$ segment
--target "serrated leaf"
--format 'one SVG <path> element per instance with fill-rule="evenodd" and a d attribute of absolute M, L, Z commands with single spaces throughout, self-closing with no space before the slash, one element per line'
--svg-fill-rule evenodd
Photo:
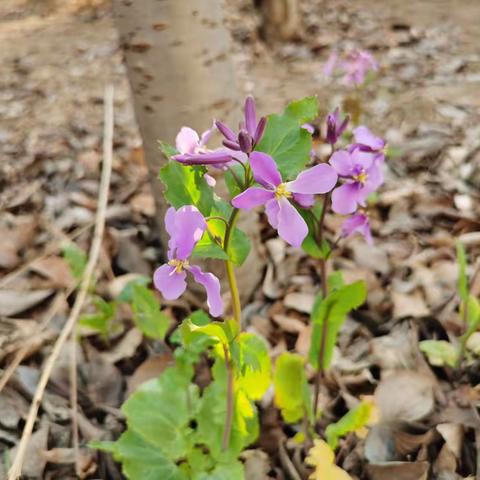
<path fill-rule="evenodd" d="M 425 340 L 420 342 L 419 343 L 419 347 L 422 352 L 426 354 L 429 362 L 432 366 L 446 366 L 454 367 L 457 361 L 458 353 L 450 342 L 443 340 Z"/>
<path fill-rule="evenodd" d="M 282 416 L 287 423 L 295 423 L 302 419 L 307 413 L 310 404 L 308 386 L 305 370 L 304 358 L 296 353 L 284 352 L 276 359 L 274 375 L 275 404 L 281 411 Z"/>
<path fill-rule="evenodd" d="M 138 434 L 131 430 L 127 430 L 119 439 L 117 442 L 91 442 L 89 447 L 112 453 L 116 461 L 122 462 L 122 473 L 130 480 L 188 480 L 188 476 L 174 462 L 164 455 L 158 447 L 146 441 Z"/>
<path fill-rule="evenodd" d="M 203 215 L 208 216 L 212 208 L 214 198 L 212 189 L 207 183 L 203 176 L 206 171 L 204 167 L 196 166 L 186 166 L 174 161 L 172 161 L 160 169 L 159 178 L 165 186 L 165 198 L 176 209 L 186 205 L 193 205 L 197 207 Z"/>
<path fill-rule="evenodd" d="M 302 171 L 309 160 L 312 146 L 311 134 L 300 126 L 318 116 L 318 99 L 315 97 L 307 97 L 301 100 L 290 103 L 285 110 L 283 114 L 279 115 L 274 114 L 267 117 L 267 125 L 263 136 L 256 150 L 264 152 L 273 157 L 282 175 L 283 180 L 286 181 L 294 178 Z"/>
<path fill-rule="evenodd" d="M 87 255 L 85 252 L 73 243 L 69 243 L 62 246 L 62 253 L 69 266 L 73 276 L 76 280 L 80 280 L 82 277 L 88 260 Z"/>
<path fill-rule="evenodd" d="M 361 402 L 361 403 L 344 415 L 341 419 L 334 423 L 329 424 L 326 429 L 325 433 L 329 446 L 333 449 L 337 449 L 339 438 L 356 431 L 368 425 L 370 421 L 374 406 L 372 402 L 366 402 Z"/>
<path fill-rule="evenodd" d="M 309 357 L 310 362 L 316 370 L 320 367 L 318 358 L 322 342 L 322 327 L 324 322 L 328 322 L 327 335 L 324 343 L 325 347 L 323 368 L 326 369 L 330 366 L 333 351 L 339 331 L 342 326 L 346 316 L 349 312 L 363 304 L 366 298 L 367 293 L 365 282 L 361 281 L 357 281 L 332 292 L 323 300 L 320 294 L 316 300 L 312 311 L 311 318 L 313 327 Z"/>
<path fill-rule="evenodd" d="M 143 285 L 139 284 L 135 284 L 132 288 L 132 305 L 133 319 L 137 327 L 148 337 L 162 340 L 164 338 L 170 324 L 170 319 L 160 310 L 160 306 L 156 296 L 152 291 Z"/>
<path fill-rule="evenodd" d="M 468 300 L 469 289 L 468 288 L 467 267 L 467 263 L 465 250 L 463 245 L 461 242 L 457 242 L 456 246 L 457 254 L 457 262 L 459 270 L 458 275 L 458 291 L 461 298 L 463 302 L 467 302 Z"/>
<path fill-rule="evenodd" d="M 240 334 L 232 344 L 232 358 L 236 365 L 236 370 L 238 373 L 237 386 L 245 391 L 246 395 L 252 400 L 260 400 L 267 390 L 271 383 L 271 363 L 266 344 L 261 338 L 251 333 L 244 333 Z M 234 350 L 238 351 L 237 355 L 233 355 Z"/>
<path fill-rule="evenodd" d="M 191 431 L 189 424 L 194 407 L 199 401 L 199 390 L 197 386 L 191 383 L 191 373 L 171 367 L 166 369 L 160 377 L 144 384 L 134 393 L 130 397 L 121 408 L 127 418 L 128 427 L 143 438 L 146 442 L 155 446 L 168 458 L 177 459 L 185 456 L 189 448 L 189 438 Z"/>

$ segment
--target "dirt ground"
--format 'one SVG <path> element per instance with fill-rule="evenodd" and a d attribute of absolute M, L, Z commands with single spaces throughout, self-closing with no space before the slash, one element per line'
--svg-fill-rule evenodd
<path fill-rule="evenodd" d="M 379 467 L 364 478 L 363 457 L 378 466 L 391 457 L 379 455 L 380 446 L 401 431 L 405 442 L 402 457 L 418 467 L 423 461 L 435 466 L 439 449 L 424 435 L 438 424 L 463 425 L 465 445 L 451 476 L 431 478 L 460 479 L 476 474 L 480 425 L 476 408 L 480 405 L 478 360 L 467 366 L 459 379 L 446 369 L 430 369 L 417 347 L 418 339 L 448 337 L 462 333 L 457 311 L 455 239 L 463 240 L 474 270 L 480 246 L 480 2 L 473 0 L 376 1 L 370 0 L 301 0 L 302 28 L 296 41 L 266 45 L 259 35 L 260 16 L 250 0 L 227 1 L 227 22 L 234 38 L 233 57 L 243 93 L 253 93 L 262 112 L 280 111 L 288 101 L 317 93 L 323 114 L 342 103 L 349 91 L 323 76 L 323 66 L 331 51 L 356 46 L 371 50 L 382 68 L 363 93 L 365 123 L 388 141 L 394 155 L 388 160 L 387 175 L 372 222 L 376 244 L 369 248 L 357 237 L 345 242 L 333 262 L 350 279 L 366 278 L 369 291 L 367 306 L 347 322 L 341 336 L 331 381 L 342 387 L 334 397 L 328 387 L 324 391 L 326 418 L 335 419 L 356 394 L 373 392 L 386 373 L 402 368 L 433 384 L 431 395 L 412 387 L 418 378 L 391 387 L 425 408 L 420 430 L 378 429 L 366 443 L 349 441 L 338 460 L 359 479 L 386 480 L 394 476 Z M 100 288 L 108 298 L 116 278 L 130 274 L 150 275 L 160 255 L 152 223 L 153 207 L 126 75 L 108 1 L 2 0 L 0 6 L 0 282 L 0 359 L 4 370 L 27 337 L 31 338 L 57 294 L 71 287 L 72 280 L 58 251 L 59 242 L 74 236 L 80 246 L 88 246 L 88 229 L 94 219 L 101 158 L 104 86 L 115 85 L 114 165 Z M 272 242 L 264 265 L 269 274 L 247 308 L 247 326 L 268 340 L 274 356 L 286 349 L 307 353 L 310 330 L 307 316 L 318 284 L 315 262 Z M 129 329 L 108 351 L 92 339 L 82 347 L 81 430 L 83 440 L 119 435 L 123 427 L 120 410 L 131 376 L 148 357 L 164 355 L 163 345 L 147 345 Z M 64 357 L 56 369 L 44 402 L 25 471 L 31 478 L 74 479 L 70 458 L 67 361 Z M 68 312 L 68 302 L 48 325 L 0 395 L 0 452 L 12 452 L 18 441 L 39 370 Z M 277 455 L 277 442 L 285 433 L 272 413 L 264 417 L 260 446 L 271 456 L 271 478 L 283 478 Z M 85 471 L 92 471 L 92 478 L 121 478 L 118 468 L 104 454 L 99 457 L 85 450 Z M 281 268 L 275 262 L 275 249 L 280 247 L 286 258 Z M 421 467 L 404 479 L 426 478 Z M 390 410 L 398 413 L 398 400 L 389 397 Z M 339 222 L 329 217 L 326 225 L 334 232 Z M 188 301 L 168 308 L 189 310 Z M 480 281 L 472 284 L 472 293 L 480 295 Z M 8 462 L 6 453 L 0 466 L 0 479 Z M 406 419 L 398 415 L 394 420 L 403 425 Z"/>

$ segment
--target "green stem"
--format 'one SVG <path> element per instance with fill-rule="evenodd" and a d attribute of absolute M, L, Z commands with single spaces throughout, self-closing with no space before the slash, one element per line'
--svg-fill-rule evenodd
<path fill-rule="evenodd" d="M 321 343 L 319 351 L 317 372 L 315 377 L 313 406 L 314 418 L 317 416 L 319 392 L 320 392 L 320 384 L 324 374 L 324 361 L 326 346 L 326 338 L 328 334 L 328 324 L 326 317 L 322 325 L 321 339 Z M 321 215 L 318 224 L 317 237 L 316 239 L 320 249 L 322 249 L 324 224 L 326 213 L 330 199 L 330 193 L 325 193 L 324 198 Z M 326 259 L 323 257 L 320 261 L 320 270 L 322 294 L 324 301 L 328 294 L 328 288 L 327 279 L 328 277 Z"/>
<path fill-rule="evenodd" d="M 227 277 L 228 280 L 232 298 L 233 315 L 236 322 L 241 326 L 241 305 L 237 282 L 235 276 L 233 263 L 227 259 L 225 263 L 226 267 Z M 226 229 L 224 241 L 224 251 L 229 254 L 230 241 L 237 221 L 238 220 L 239 210 L 234 208 L 231 213 Z"/>
<path fill-rule="evenodd" d="M 233 368 L 229 353 L 228 348 L 224 343 L 223 345 L 224 354 L 227 372 L 227 393 L 226 418 L 225 425 L 222 442 L 222 449 L 227 450 L 229 446 L 230 439 L 233 421 L 234 401 L 234 381 Z"/>

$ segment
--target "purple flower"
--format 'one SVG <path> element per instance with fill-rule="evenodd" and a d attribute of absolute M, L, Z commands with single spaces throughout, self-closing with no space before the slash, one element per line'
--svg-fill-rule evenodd
<path fill-rule="evenodd" d="M 362 150 L 371 152 L 382 153 L 382 155 L 386 145 L 386 142 L 380 137 L 375 136 L 366 126 L 359 126 L 353 130 L 355 141 L 355 146 L 357 146 Z"/>
<path fill-rule="evenodd" d="M 364 82 L 366 75 L 370 70 L 375 71 L 379 68 L 378 62 L 375 60 L 371 53 L 364 50 L 354 49 L 349 52 L 342 58 L 335 52 L 332 53 L 328 59 L 324 67 L 324 74 L 328 77 L 330 77 L 337 67 L 343 74 L 342 82 L 347 85 L 352 85 L 359 86 Z"/>
<path fill-rule="evenodd" d="M 374 154 L 356 148 L 352 151 L 341 150 L 334 153 L 329 162 L 339 176 L 345 180 L 345 183 L 332 191 L 332 208 L 336 213 L 343 214 L 348 214 L 352 213 L 356 210 L 358 205 L 365 205 L 366 198 L 383 183 L 383 175 L 381 169 L 381 162 L 376 159 Z"/>
<path fill-rule="evenodd" d="M 356 213 L 346 219 L 343 223 L 341 227 L 341 236 L 346 237 L 350 236 L 356 233 L 363 235 L 367 243 L 371 245 L 373 242 L 368 216 L 363 213 Z"/>
<path fill-rule="evenodd" d="M 236 134 L 225 124 L 223 122 L 217 121 L 215 123 L 219 131 L 225 138 L 223 145 L 229 149 L 243 152 L 249 154 L 259 142 L 264 132 L 266 124 L 266 117 L 261 117 L 257 123 L 255 103 L 252 96 L 248 96 L 245 102 L 244 113 L 244 122 L 240 123 L 240 128 L 238 134 Z"/>
<path fill-rule="evenodd" d="M 267 218 L 271 226 L 278 230 L 279 235 L 288 243 L 296 248 L 300 246 L 308 233 L 308 226 L 302 217 L 291 203 L 291 199 L 304 208 L 312 206 L 314 202 L 314 194 L 325 193 L 331 190 L 337 182 L 337 175 L 332 167 L 326 164 L 317 165 L 300 173 L 295 180 L 288 182 L 283 182 L 274 160 L 267 154 L 260 152 L 252 152 L 250 156 L 250 164 L 255 180 L 262 187 L 250 187 L 242 193 L 233 198 L 232 203 L 234 207 L 248 210 L 260 205 L 265 205 Z"/>
<path fill-rule="evenodd" d="M 220 294 L 220 283 L 217 277 L 208 272 L 204 272 L 197 266 L 190 264 L 188 260 L 195 246 L 202 236 L 207 227 L 205 219 L 195 206 L 188 205 L 176 210 L 172 207 L 168 209 L 165 218 L 165 225 L 170 238 L 168 245 L 168 263 L 161 266 L 155 270 L 153 278 L 154 284 L 166 299 L 171 300 L 179 298 L 186 289 L 186 272 L 190 272 L 196 282 L 202 285 L 206 289 L 208 306 L 211 315 L 218 318 L 223 312 L 223 301 Z"/>
<path fill-rule="evenodd" d="M 176 147 L 180 154 L 171 157 L 175 160 L 186 165 L 210 165 L 220 167 L 232 160 L 231 152 L 226 149 L 209 150 L 206 145 L 216 127 L 214 126 L 205 132 L 199 137 L 198 133 L 189 127 L 183 126 L 176 137 Z"/>
<path fill-rule="evenodd" d="M 334 145 L 345 130 L 349 122 L 349 116 L 347 116 L 341 121 L 340 117 L 340 113 L 337 107 L 334 112 L 327 115 L 327 129 L 326 140 L 329 144 Z"/>

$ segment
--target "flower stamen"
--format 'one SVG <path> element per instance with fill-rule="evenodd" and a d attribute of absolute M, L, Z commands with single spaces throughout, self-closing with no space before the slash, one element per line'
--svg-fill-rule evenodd
<path fill-rule="evenodd" d="M 175 267 L 174 271 L 172 273 L 180 274 L 181 273 L 189 267 L 189 262 L 186 260 L 173 259 L 168 262 L 169 267 L 170 266 Z"/>
<path fill-rule="evenodd" d="M 368 178 L 367 172 L 363 171 L 353 177 L 355 181 L 361 183 L 362 185 L 365 184 Z"/>
<path fill-rule="evenodd" d="M 276 188 L 275 193 L 275 197 L 277 201 L 281 198 L 291 198 L 293 194 L 289 191 L 288 191 L 285 183 L 280 183 Z"/>

